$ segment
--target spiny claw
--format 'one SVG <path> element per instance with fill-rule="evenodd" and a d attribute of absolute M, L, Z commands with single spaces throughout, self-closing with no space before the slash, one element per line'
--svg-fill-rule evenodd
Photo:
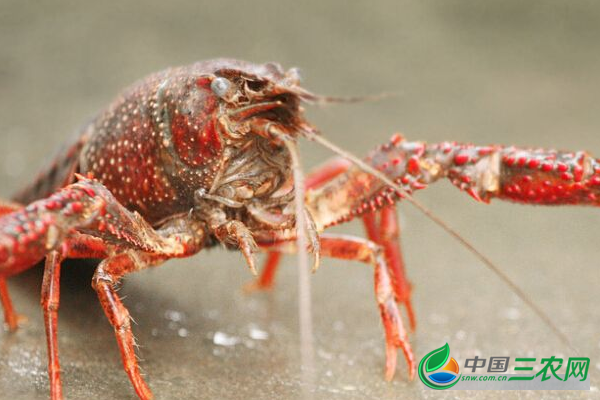
<path fill-rule="evenodd" d="M 255 265 L 254 253 L 257 251 L 258 247 L 249 229 L 240 221 L 230 221 L 218 227 L 215 233 L 218 239 L 222 242 L 232 242 L 237 244 L 243 255 L 251 272 L 254 276 L 258 275 Z"/>
<path fill-rule="evenodd" d="M 307 225 L 306 233 L 308 238 L 309 246 L 309 250 L 313 255 L 313 265 L 310 272 L 314 273 L 317 271 L 320 265 L 320 242 L 319 237 L 314 220 L 312 216 L 309 211 L 305 207 L 304 211 L 306 219 Z"/>
<path fill-rule="evenodd" d="M 251 273 L 255 276 L 259 275 L 258 274 L 255 264 L 254 254 L 257 250 L 257 246 L 249 230 L 245 226 L 241 225 L 236 227 L 234 231 L 235 238 L 237 241 L 239 247 L 243 254 Z"/>
<path fill-rule="evenodd" d="M 251 234 L 247 228 L 242 224 L 231 224 L 229 228 L 229 233 L 233 236 L 229 237 L 236 242 L 245 259 L 249 269 L 251 273 L 255 276 L 259 275 L 258 274 L 255 264 L 254 254 L 257 250 L 257 246 Z"/>
<path fill-rule="evenodd" d="M 255 261 L 252 249 L 250 247 L 247 243 L 245 244 L 240 243 L 240 248 L 243 254 L 251 273 L 255 276 L 259 276 L 257 270 L 255 266 Z"/>

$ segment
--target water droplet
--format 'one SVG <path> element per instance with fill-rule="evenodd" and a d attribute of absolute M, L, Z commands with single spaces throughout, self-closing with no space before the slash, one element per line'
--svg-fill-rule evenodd
<path fill-rule="evenodd" d="M 178 311 L 170 310 L 166 310 L 164 314 L 165 318 L 171 321 L 175 322 L 179 322 L 184 321 L 185 317 L 184 313 Z"/>
<path fill-rule="evenodd" d="M 179 328 L 178 332 L 178 336 L 181 337 L 188 337 L 189 333 L 189 331 L 187 329 L 183 328 Z"/>
<path fill-rule="evenodd" d="M 224 346 L 234 346 L 239 343 L 241 342 L 240 338 L 233 336 L 231 336 L 225 333 L 218 331 L 214 334 L 213 338 L 213 342 L 215 345 Z"/>
<path fill-rule="evenodd" d="M 269 337 L 269 333 L 263 330 L 259 329 L 255 327 L 250 327 L 249 335 L 252 339 L 257 340 L 267 340 Z"/>

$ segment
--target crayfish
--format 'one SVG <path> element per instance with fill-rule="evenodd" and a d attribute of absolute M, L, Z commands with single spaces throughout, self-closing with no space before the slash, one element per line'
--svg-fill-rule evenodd
<path fill-rule="evenodd" d="M 530 204 L 600 204 L 600 162 L 585 153 L 443 142 L 436 145 L 409 141 L 398 135 L 360 160 L 330 143 L 304 116 L 303 104 L 328 102 L 336 99 L 316 95 L 301 87 L 297 69 L 286 71 L 274 63 L 260 65 L 234 60 L 218 59 L 158 72 L 134 84 L 82 129 L 76 140 L 65 147 L 31 185 L 0 206 L 0 296 L 8 328 L 15 330 L 19 323 L 7 290 L 6 279 L 46 259 L 41 300 L 47 337 L 51 398 L 62 399 L 57 337 L 60 265 L 65 258 L 100 258 L 92 283 L 109 322 L 113 326 L 125 370 L 139 398 L 148 399 L 153 396 L 139 371 L 129 313 L 115 290 L 124 275 L 158 265 L 170 259 L 190 256 L 217 244 L 241 251 L 251 271 L 256 272 L 255 253 L 268 252 L 265 268 L 254 287 L 270 287 L 281 253 L 313 254 L 313 269 L 318 268 L 320 256 L 359 261 L 374 266 L 375 295 L 385 332 L 386 352 L 385 378 L 393 379 L 398 348 L 403 351 L 411 379 L 415 373 L 415 362 L 398 305 L 405 306 L 411 328 L 416 324 L 410 300 L 411 288 L 405 276 L 394 204 L 402 198 L 413 202 L 412 193 L 444 177 L 478 201 L 487 202 L 495 198 Z M 303 138 L 321 143 L 341 155 L 310 173 L 302 183 L 296 142 Z M 368 238 L 328 233 L 324 229 L 357 218 L 363 219 Z"/>

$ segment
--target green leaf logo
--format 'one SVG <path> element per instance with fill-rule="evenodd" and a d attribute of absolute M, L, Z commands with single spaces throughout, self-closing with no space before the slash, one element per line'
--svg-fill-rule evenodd
<path fill-rule="evenodd" d="M 450 351 L 449 345 L 446 343 L 445 345 L 439 348 L 434 350 L 426 355 L 427 362 L 426 363 L 426 372 L 428 373 L 436 370 L 440 368 L 445 365 L 449 357 Z"/>
<path fill-rule="evenodd" d="M 445 345 L 430 352 L 420 361 L 418 368 L 418 375 L 423 383 L 430 388 L 437 390 L 449 389 L 459 382 L 460 378 L 457 361 L 450 357 L 450 349 L 447 342 Z M 433 372 L 442 369 L 444 370 L 437 372 Z"/>

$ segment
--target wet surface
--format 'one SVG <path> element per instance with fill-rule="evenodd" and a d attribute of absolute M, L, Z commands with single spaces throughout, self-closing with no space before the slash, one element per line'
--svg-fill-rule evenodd
<path fill-rule="evenodd" d="M 326 94 L 347 95 L 393 92 L 399 95 L 379 102 L 311 109 L 308 114 L 329 138 L 360 155 L 400 130 L 409 138 L 432 142 L 447 140 L 583 149 L 600 155 L 600 44 L 600 7 L 594 2 L 378 2 L 222 2 L 200 5 L 195 2 L 141 2 L 107 6 L 58 1 L 41 6 L 34 2 L 4 1 L 0 7 L 0 118 L 2 122 L 0 154 L 1 195 L 8 196 L 32 177 L 57 145 L 133 80 L 162 68 L 220 56 L 275 62 L 302 68 L 307 88 Z M 592 392 L 426 392 L 419 381 L 409 382 L 404 361 L 392 383 L 383 381 L 383 335 L 372 289 L 372 271 L 363 265 L 325 260 L 312 280 L 317 385 L 307 388 L 301 378 L 298 343 L 297 278 L 294 257 L 286 258 L 273 292 L 246 296 L 240 287 L 251 278 L 239 254 L 218 249 L 130 276 L 120 292 L 134 317 L 143 369 L 158 399 L 294 399 L 306 396 L 318 399 L 487 398 L 597 398 L 600 353 L 597 236 L 600 217 L 593 208 L 540 208 L 498 203 L 482 206 L 445 183 L 419 193 L 417 197 L 498 263 L 552 318 L 584 356 L 591 357 Z M 417 359 L 446 342 L 462 368 L 467 357 L 504 355 L 540 357 L 573 355 L 536 316 L 470 254 L 407 204 L 400 210 L 409 275 L 413 283 L 418 327 L 411 337 Z M 69 265 L 63 269 L 59 341 L 65 393 L 68 399 L 133 399 L 133 392 L 121 367 L 114 337 L 90 286 L 93 265 Z M 0 333 L 0 398 L 45 399 L 48 391 L 43 327 L 39 305 L 40 269 L 9 281 L 15 305 L 30 321 L 17 334 Z M 311 144 L 303 144 L 304 164 L 311 167 L 330 154 Z M 335 231 L 360 234 L 360 224 L 351 223 Z"/>

